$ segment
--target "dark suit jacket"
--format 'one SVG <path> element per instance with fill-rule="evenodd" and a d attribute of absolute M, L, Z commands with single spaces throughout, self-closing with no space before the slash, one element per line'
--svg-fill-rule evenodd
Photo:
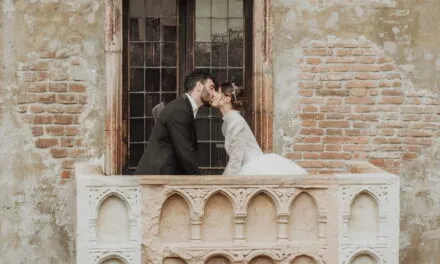
<path fill-rule="evenodd" d="M 148 145 L 139 162 L 136 170 L 134 174 L 139 175 L 184 175 L 201 174 L 198 165 L 196 153 L 197 149 L 197 145 L 194 118 L 192 107 L 190 102 L 186 95 L 174 100 L 167 104 L 165 108 L 160 113 L 153 128 Z"/>

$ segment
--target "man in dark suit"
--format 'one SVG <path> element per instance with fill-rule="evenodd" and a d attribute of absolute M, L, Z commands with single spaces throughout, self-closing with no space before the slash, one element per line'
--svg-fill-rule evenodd
<path fill-rule="evenodd" d="M 184 85 L 185 94 L 167 104 L 160 113 L 154 125 L 148 145 L 139 162 L 136 170 L 134 174 L 139 175 L 201 175 L 198 165 L 196 153 L 197 149 L 196 133 L 194 119 L 196 115 L 198 108 L 203 105 L 210 105 L 214 96 L 215 86 L 213 78 L 210 74 L 198 71 L 194 71 L 186 77 Z"/>

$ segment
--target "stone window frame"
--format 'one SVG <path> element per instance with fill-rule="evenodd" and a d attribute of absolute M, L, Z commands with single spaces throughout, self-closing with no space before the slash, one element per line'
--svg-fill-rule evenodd
<path fill-rule="evenodd" d="M 106 88 L 106 108 L 105 131 L 105 159 L 104 172 L 106 175 L 121 174 L 123 168 L 125 148 L 123 140 L 123 131 L 125 125 L 123 119 L 123 78 L 122 74 L 123 48 L 123 0 L 105 0 L 105 50 Z M 252 28 L 253 32 L 252 87 L 253 91 L 252 106 L 252 128 L 260 145 L 265 153 L 272 151 L 273 145 L 273 102 L 272 45 L 272 11 L 271 13 L 272 0 L 259 0 L 254 2 L 253 12 L 254 16 Z"/>

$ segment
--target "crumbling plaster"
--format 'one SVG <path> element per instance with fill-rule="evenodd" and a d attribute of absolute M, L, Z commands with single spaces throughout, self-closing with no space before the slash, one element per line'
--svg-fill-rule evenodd
<path fill-rule="evenodd" d="M 288 152 L 301 124 L 296 117 L 300 110 L 296 107 L 298 91 L 299 61 L 302 56 L 302 45 L 314 40 L 353 38 L 357 39 L 361 37 L 376 44 L 386 55 L 394 60 L 405 81 L 402 89 L 425 90 L 429 93 L 440 94 L 439 78 L 440 66 L 440 21 L 438 17 L 440 10 L 440 2 L 433 0 L 428 1 L 410 0 L 383 1 L 301 0 L 273 0 L 274 26 L 273 50 L 274 64 L 274 151 L 281 153 Z M 408 264 L 420 263 L 426 264 L 437 263 L 439 256 L 438 249 L 440 245 L 440 190 L 440 155 L 440 142 L 435 138 L 435 143 L 424 150 L 419 159 L 404 162 L 401 175 L 401 263 Z"/>
<path fill-rule="evenodd" d="M 105 94 L 104 49 L 103 16 L 103 1 L 83 0 L 68 1 L 60 0 L 2 0 L 0 4 L 0 110 L 0 141 L 2 162 L 0 168 L 0 244 L 1 263 L 7 264 L 18 263 L 74 263 L 75 255 L 73 230 L 74 216 L 74 188 L 71 180 L 65 181 L 60 179 L 61 164 L 54 159 L 46 149 L 36 149 L 30 126 L 24 120 L 24 116 L 17 111 L 18 97 L 26 91 L 22 88 L 24 80 L 19 72 L 21 68 L 33 63 L 41 52 L 49 52 L 55 54 L 54 62 L 48 73 L 55 77 L 51 80 L 56 82 L 56 76 L 83 81 L 87 86 L 86 93 L 88 102 L 80 116 L 81 135 L 90 150 L 90 159 L 102 159 L 103 149 Z M 74 66 L 69 60 L 78 61 Z"/>

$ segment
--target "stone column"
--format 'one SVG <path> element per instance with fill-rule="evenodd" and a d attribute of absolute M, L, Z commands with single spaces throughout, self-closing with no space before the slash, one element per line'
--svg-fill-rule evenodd
<path fill-rule="evenodd" d="M 279 214 L 277 215 L 278 231 L 278 241 L 287 241 L 288 239 L 287 226 L 288 228 L 288 221 L 289 215 L 287 214 Z"/>
<path fill-rule="evenodd" d="M 238 243 L 244 242 L 246 241 L 245 230 L 246 215 L 236 215 L 234 219 L 235 227 L 235 233 L 234 242 L 240 242 Z"/>
<path fill-rule="evenodd" d="M 122 159 L 122 140 L 121 136 L 122 114 L 122 38 L 122 0 L 105 0 L 105 46 L 106 68 L 106 79 L 107 83 L 106 96 L 106 114 L 105 137 L 105 166 L 104 171 L 106 175 L 121 173 Z"/>

